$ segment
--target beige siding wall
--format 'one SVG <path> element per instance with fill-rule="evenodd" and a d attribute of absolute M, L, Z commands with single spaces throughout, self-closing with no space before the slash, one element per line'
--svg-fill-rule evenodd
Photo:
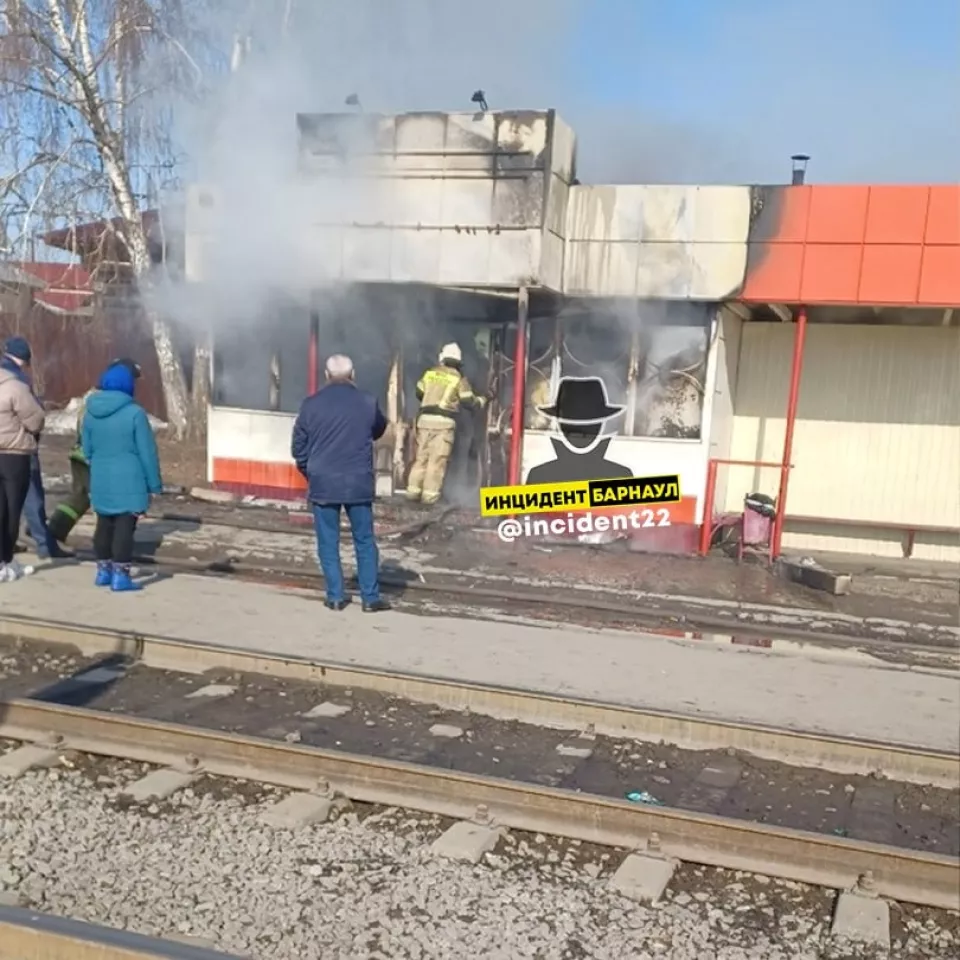
<path fill-rule="evenodd" d="M 735 399 L 743 320 L 725 306 L 718 310 L 718 325 L 713 351 L 715 374 L 712 386 L 712 413 L 709 432 L 709 459 L 732 459 L 731 452 L 734 424 Z M 718 470 L 714 497 L 715 508 L 725 505 L 730 477 L 729 468 L 723 467 Z"/>
<path fill-rule="evenodd" d="M 788 515 L 960 526 L 960 332 L 951 328 L 812 324 L 808 328 L 787 509 Z M 781 458 L 794 329 L 792 324 L 743 324 L 730 458 L 776 460 Z M 832 524 L 789 524 L 784 537 L 785 550 L 838 550 L 892 557 L 901 556 L 902 534 L 881 528 L 845 529 Z M 755 489 L 775 496 L 779 479 L 775 471 L 729 468 L 724 501 L 728 509 L 736 509 L 744 493 Z M 914 556 L 923 559 L 960 561 L 960 544 L 956 535 L 918 533 Z"/>

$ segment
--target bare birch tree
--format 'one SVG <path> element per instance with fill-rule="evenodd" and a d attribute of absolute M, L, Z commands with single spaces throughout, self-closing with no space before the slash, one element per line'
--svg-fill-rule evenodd
<path fill-rule="evenodd" d="M 153 305 L 149 289 L 156 279 L 150 227 L 142 215 L 163 190 L 179 184 L 179 158 L 172 134 L 171 111 L 174 90 L 189 95 L 200 91 L 204 79 L 203 56 L 216 56 L 202 41 L 193 16 L 204 4 L 195 0 L 0 0 L 0 107 L 4 112 L 5 147 L 0 172 L 0 214 L 19 219 L 22 237 L 84 218 L 104 223 L 107 241 L 124 253 L 151 329 L 171 428 L 178 438 L 186 435 L 191 417 L 185 376 L 169 322 Z"/>

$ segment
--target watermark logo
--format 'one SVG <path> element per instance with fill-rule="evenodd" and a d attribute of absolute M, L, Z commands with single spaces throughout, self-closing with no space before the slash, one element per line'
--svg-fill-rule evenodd
<path fill-rule="evenodd" d="M 588 509 L 675 503 L 681 500 L 678 474 L 655 477 L 537 484 L 483 488 L 480 493 L 480 512 L 483 517 L 522 513 L 549 513 L 573 508 Z"/>
<path fill-rule="evenodd" d="M 607 455 L 612 436 L 604 433 L 605 425 L 621 416 L 627 408 L 609 402 L 606 385 L 600 377 L 574 377 L 566 376 L 559 379 L 554 403 L 538 408 L 541 413 L 552 420 L 556 432 L 551 440 L 553 458 L 532 467 L 526 478 L 527 483 L 536 485 L 572 482 L 589 478 L 597 480 L 631 478 L 634 472 L 628 467 L 610 460 Z"/>
<path fill-rule="evenodd" d="M 480 512 L 483 517 L 504 517 L 497 527 L 500 540 L 510 543 L 522 538 L 576 535 L 582 539 L 654 527 L 670 527 L 673 512 L 664 506 L 682 503 L 678 474 L 636 477 L 631 469 L 606 457 L 613 435 L 604 433 L 604 425 L 622 415 L 626 407 L 610 404 L 605 383 L 598 377 L 561 377 L 553 404 L 537 408 L 554 422 L 555 433 L 551 440 L 554 458 L 531 468 L 523 485 L 482 488 L 480 492 Z M 530 517 L 537 514 L 553 514 L 551 518 Z"/>

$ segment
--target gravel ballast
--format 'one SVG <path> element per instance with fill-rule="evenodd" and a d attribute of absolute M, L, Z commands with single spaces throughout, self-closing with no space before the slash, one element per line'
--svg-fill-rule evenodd
<path fill-rule="evenodd" d="M 477 867 L 433 859 L 427 848 L 444 827 L 437 819 L 395 810 L 349 812 L 336 821 L 296 830 L 274 830 L 261 823 L 262 812 L 284 794 L 243 784 L 203 779 L 168 802 L 138 807 L 122 803 L 120 786 L 143 774 L 144 766 L 74 758 L 64 766 L 0 783 L 0 888 L 35 909 L 160 936 L 193 936 L 213 941 L 220 949 L 265 960 L 359 960 L 484 957 L 499 960 L 634 960 L 660 956 L 685 960 L 762 960 L 873 957 L 872 952 L 827 942 L 832 896 L 826 891 L 723 871 L 683 866 L 662 904 L 647 908 L 620 897 L 605 886 L 624 853 L 539 837 L 510 836 Z M 902 909 L 893 905 L 894 956 L 931 959 L 956 955 L 958 943 L 955 915 Z"/>

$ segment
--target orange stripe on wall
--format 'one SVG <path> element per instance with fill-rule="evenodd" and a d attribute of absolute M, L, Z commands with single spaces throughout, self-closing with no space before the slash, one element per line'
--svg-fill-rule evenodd
<path fill-rule="evenodd" d="M 279 490 L 306 491 L 306 482 L 293 464 L 269 463 L 239 459 L 219 458 L 214 457 L 213 462 L 213 483 L 248 485 L 258 487 L 271 487 Z"/>
<path fill-rule="evenodd" d="M 761 302 L 849 303 L 935 307 L 960 305 L 960 186 L 807 186 L 767 189 L 761 211 L 751 231 L 748 266 L 741 300 Z"/>

